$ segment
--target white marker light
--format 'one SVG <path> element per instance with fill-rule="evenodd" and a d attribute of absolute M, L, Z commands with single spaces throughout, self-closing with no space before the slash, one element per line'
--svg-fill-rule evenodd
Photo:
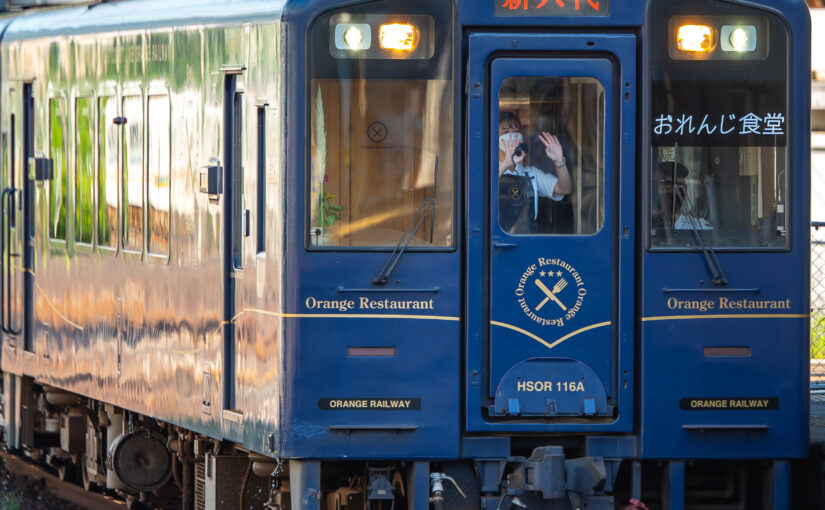
<path fill-rule="evenodd" d="M 345 31 L 344 35 L 344 39 L 348 47 L 352 49 L 355 49 L 360 47 L 364 39 L 364 37 L 361 31 L 358 27 L 352 26 Z"/>
<path fill-rule="evenodd" d="M 729 40 L 732 46 L 738 51 L 744 51 L 748 47 L 749 43 L 749 38 L 747 32 L 741 28 L 736 28 L 731 34 Z"/>
<path fill-rule="evenodd" d="M 756 26 L 741 26 L 727 25 L 722 27 L 721 32 L 721 47 L 723 51 L 730 52 L 751 52 L 756 49 L 757 37 Z"/>
<path fill-rule="evenodd" d="M 336 50 L 365 50 L 370 48 L 371 42 L 371 30 L 369 24 L 357 23 L 344 23 L 335 25 L 334 36 Z"/>

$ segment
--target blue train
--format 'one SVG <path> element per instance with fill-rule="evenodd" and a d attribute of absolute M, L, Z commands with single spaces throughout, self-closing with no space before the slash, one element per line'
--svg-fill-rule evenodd
<path fill-rule="evenodd" d="M 134 0 L 26 12 L 2 20 L 0 87 L 3 426 L 6 443 L 94 490 L 118 491 L 134 506 L 300 510 L 434 509 L 438 510 L 802 508 L 816 503 L 792 501 L 792 475 L 808 458 L 810 20 L 803 0 Z"/>

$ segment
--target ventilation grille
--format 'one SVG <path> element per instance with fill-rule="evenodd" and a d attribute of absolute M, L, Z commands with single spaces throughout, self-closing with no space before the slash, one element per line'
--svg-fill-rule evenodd
<path fill-rule="evenodd" d="M 205 489 L 205 461 L 195 462 L 194 470 L 195 472 L 194 501 L 194 510 L 205 510 L 206 506 Z"/>

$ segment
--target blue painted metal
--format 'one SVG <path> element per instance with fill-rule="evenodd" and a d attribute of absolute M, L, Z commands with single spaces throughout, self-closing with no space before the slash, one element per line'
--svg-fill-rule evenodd
<path fill-rule="evenodd" d="M 305 73 L 307 28 L 318 13 L 355 2 L 290 3 L 285 11 L 285 22 L 297 28 L 289 31 L 291 81 L 287 84 L 287 116 L 290 120 L 287 142 L 287 176 L 290 213 L 287 217 L 285 272 L 289 276 L 286 309 L 299 315 L 284 322 L 286 366 L 283 409 L 288 417 L 281 434 L 281 453 L 286 456 L 325 458 L 456 458 L 460 455 L 459 372 L 461 347 L 461 255 L 457 249 L 405 252 L 386 288 L 372 287 L 371 282 L 389 256 L 389 250 L 339 251 L 308 251 L 305 246 L 307 228 L 304 223 L 305 197 L 304 186 L 307 169 L 308 101 Z M 306 308 L 307 298 L 359 300 L 367 295 L 371 299 L 433 299 L 433 309 L 418 315 L 388 313 L 320 314 Z M 318 403 L 321 398 L 421 398 L 421 410 L 414 411 L 321 410 Z M 395 346 L 397 357 L 349 357 L 346 348 L 350 346 Z M 370 293 L 353 292 L 340 293 L 338 289 L 359 289 L 372 288 Z M 452 86 L 455 97 L 460 97 L 457 79 Z M 462 231 L 461 215 L 456 217 L 457 228 Z M 438 292 L 418 291 L 436 287 Z"/>
<path fill-rule="evenodd" d="M 469 37 L 468 188 L 467 268 L 470 275 L 491 272 L 490 280 L 467 278 L 467 384 L 466 396 L 467 428 L 474 431 L 631 430 L 633 399 L 633 266 L 635 187 L 635 87 L 636 36 L 628 34 L 545 34 L 539 35 L 474 33 Z M 489 126 L 497 126 L 499 84 L 508 76 L 566 76 L 575 75 L 596 76 L 605 87 L 607 169 L 605 224 L 596 236 L 507 236 L 497 227 L 496 200 L 487 201 L 491 187 L 489 161 L 495 160 L 497 147 L 489 142 L 496 138 Z M 510 367 L 529 357 L 558 355 L 584 361 L 594 369 L 618 413 L 612 418 L 572 424 L 560 420 L 537 422 L 490 421 L 486 416 L 493 390 Z M 578 270 L 587 287 L 588 307 L 563 327 L 539 326 L 526 317 L 513 293 L 526 269 L 541 258 L 568 258 L 567 263 Z M 539 61 L 534 54 L 541 50 L 546 58 L 557 52 L 597 52 L 598 57 Z M 488 75 L 488 63 L 497 53 L 517 49 L 524 58 L 494 59 Z M 518 246 L 515 250 L 497 250 L 493 245 L 501 240 Z M 486 236 L 481 225 L 493 225 Z"/>
<path fill-rule="evenodd" d="M 411 510 L 428 510 L 430 506 L 429 496 L 430 498 L 429 462 L 423 461 L 417 461 L 412 463 L 412 468 L 407 480 L 407 491 L 413 503 L 407 507 Z"/>
<path fill-rule="evenodd" d="M 651 251 L 640 245 L 639 315 L 641 395 L 640 421 L 641 455 L 647 458 L 726 458 L 801 457 L 807 455 L 808 430 L 809 244 L 809 205 L 805 190 L 809 189 L 809 136 L 791 136 L 787 145 L 792 167 L 789 187 L 794 193 L 790 207 L 791 249 L 772 253 L 739 250 L 716 253 L 732 288 L 728 299 L 744 298 L 735 288 L 758 288 L 757 299 L 790 300 L 791 308 L 780 313 L 762 314 L 680 311 L 668 305 L 668 299 L 716 300 L 725 293 L 725 287 L 713 288 L 706 263 L 699 252 Z M 732 2 L 759 8 L 761 14 L 781 12 L 785 19 L 776 22 L 775 31 L 787 30 L 787 85 L 788 111 L 793 113 L 789 133 L 807 133 L 809 129 L 809 79 L 808 74 L 809 16 L 803 3 L 787 2 Z M 780 410 L 695 410 L 679 408 L 681 399 L 778 397 Z M 705 346 L 749 346 L 749 357 L 705 356 Z M 651 82 L 655 66 L 652 52 L 659 48 L 649 39 L 645 56 L 646 84 Z M 696 289 L 675 297 L 665 289 Z M 651 133 L 643 130 L 644 147 Z"/>
<path fill-rule="evenodd" d="M 772 464 L 772 478 L 773 488 L 772 492 L 773 496 L 772 508 L 776 510 L 792 508 L 792 468 L 790 462 L 786 460 L 775 460 Z"/>
<path fill-rule="evenodd" d="M 549 417 L 609 414 L 605 390 L 598 377 L 592 369 L 580 361 L 564 358 L 532 358 L 517 363 L 503 376 L 496 391 L 492 413 L 497 416 L 512 415 L 526 417 Z"/>
<path fill-rule="evenodd" d="M 670 461 L 667 465 L 667 497 L 669 510 L 684 510 L 685 506 L 685 461 Z"/>
<path fill-rule="evenodd" d="M 318 461 L 306 461 L 294 460 L 289 462 L 290 488 L 290 499 L 291 507 L 304 510 L 321 510 L 322 491 L 321 482 L 321 463 Z"/>
<path fill-rule="evenodd" d="M 588 436 L 586 442 L 586 450 L 588 456 L 601 457 L 608 459 L 629 459 L 638 457 L 637 444 L 637 437 L 633 435 L 627 435 L 623 436 Z"/>
<path fill-rule="evenodd" d="M 528 358 L 549 356 L 574 359 L 585 363 L 596 377 L 589 377 L 587 382 L 594 392 L 606 391 L 613 401 L 617 400 L 614 352 L 618 329 L 613 327 L 613 316 L 617 293 L 616 203 L 614 193 L 605 193 L 604 226 L 594 235 L 510 235 L 499 226 L 499 200 L 490 200 L 490 285 L 488 290 L 490 307 L 490 392 L 496 391 L 496 415 L 503 414 L 498 408 L 499 392 L 515 395 L 529 390 L 502 387 L 514 366 Z M 614 76 L 614 64 L 606 58 L 573 59 L 531 58 L 493 58 L 488 81 L 489 126 L 498 126 L 499 91 L 504 81 L 511 77 L 594 77 L 605 90 L 605 147 L 612 147 L 616 138 L 617 104 L 621 104 Z M 613 154 L 605 158 L 605 190 L 616 189 L 619 174 Z M 545 389 L 535 391 L 534 396 L 557 400 L 567 388 L 556 387 L 553 395 Z M 550 302 L 542 289 L 553 288 L 558 281 L 566 286 L 554 295 L 558 304 Z M 498 143 L 487 143 L 490 162 L 498 161 Z M 497 197 L 498 179 L 491 178 L 490 197 Z M 503 250 L 495 246 L 499 241 L 516 244 L 516 248 Z M 558 382 L 574 374 L 557 372 L 553 377 Z M 600 415 L 613 415 L 604 403 L 599 410 Z M 531 381 L 544 381 L 540 373 L 533 373 Z M 486 139 L 498 141 L 498 130 Z M 541 342 L 524 334 L 523 330 L 541 338 Z M 470 152 L 483 152 L 479 146 L 471 146 Z M 483 167 L 471 167 L 470 171 L 478 174 Z M 533 319 L 524 312 L 525 306 L 538 320 Z M 572 411 L 559 409 L 558 414 L 567 414 Z M 538 323 L 539 319 L 553 324 Z"/>

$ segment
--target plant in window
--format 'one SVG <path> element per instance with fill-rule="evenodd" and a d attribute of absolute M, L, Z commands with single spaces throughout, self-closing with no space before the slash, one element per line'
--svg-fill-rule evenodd
<path fill-rule="evenodd" d="M 336 195 L 327 193 L 326 184 L 329 180 L 329 176 L 325 174 L 321 188 L 319 209 L 318 207 L 319 217 L 318 215 L 317 224 L 323 228 L 330 228 L 335 222 L 340 220 L 340 212 L 345 208 L 342 206 L 332 204 L 332 200 L 336 198 Z"/>
<path fill-rule="evenodd" d="M 314 132 L 312 139 L 310 214 L 313 227 L 318 227 L 322 230 L 328 229 L 340 220 L 340 213 L 345 207 L 331 203 L 337 196 L 327 192 L 327 186 L 330 177 L 326 172 L 326 135 L 322 97 L 319 89 L 316 96 Z"/>

